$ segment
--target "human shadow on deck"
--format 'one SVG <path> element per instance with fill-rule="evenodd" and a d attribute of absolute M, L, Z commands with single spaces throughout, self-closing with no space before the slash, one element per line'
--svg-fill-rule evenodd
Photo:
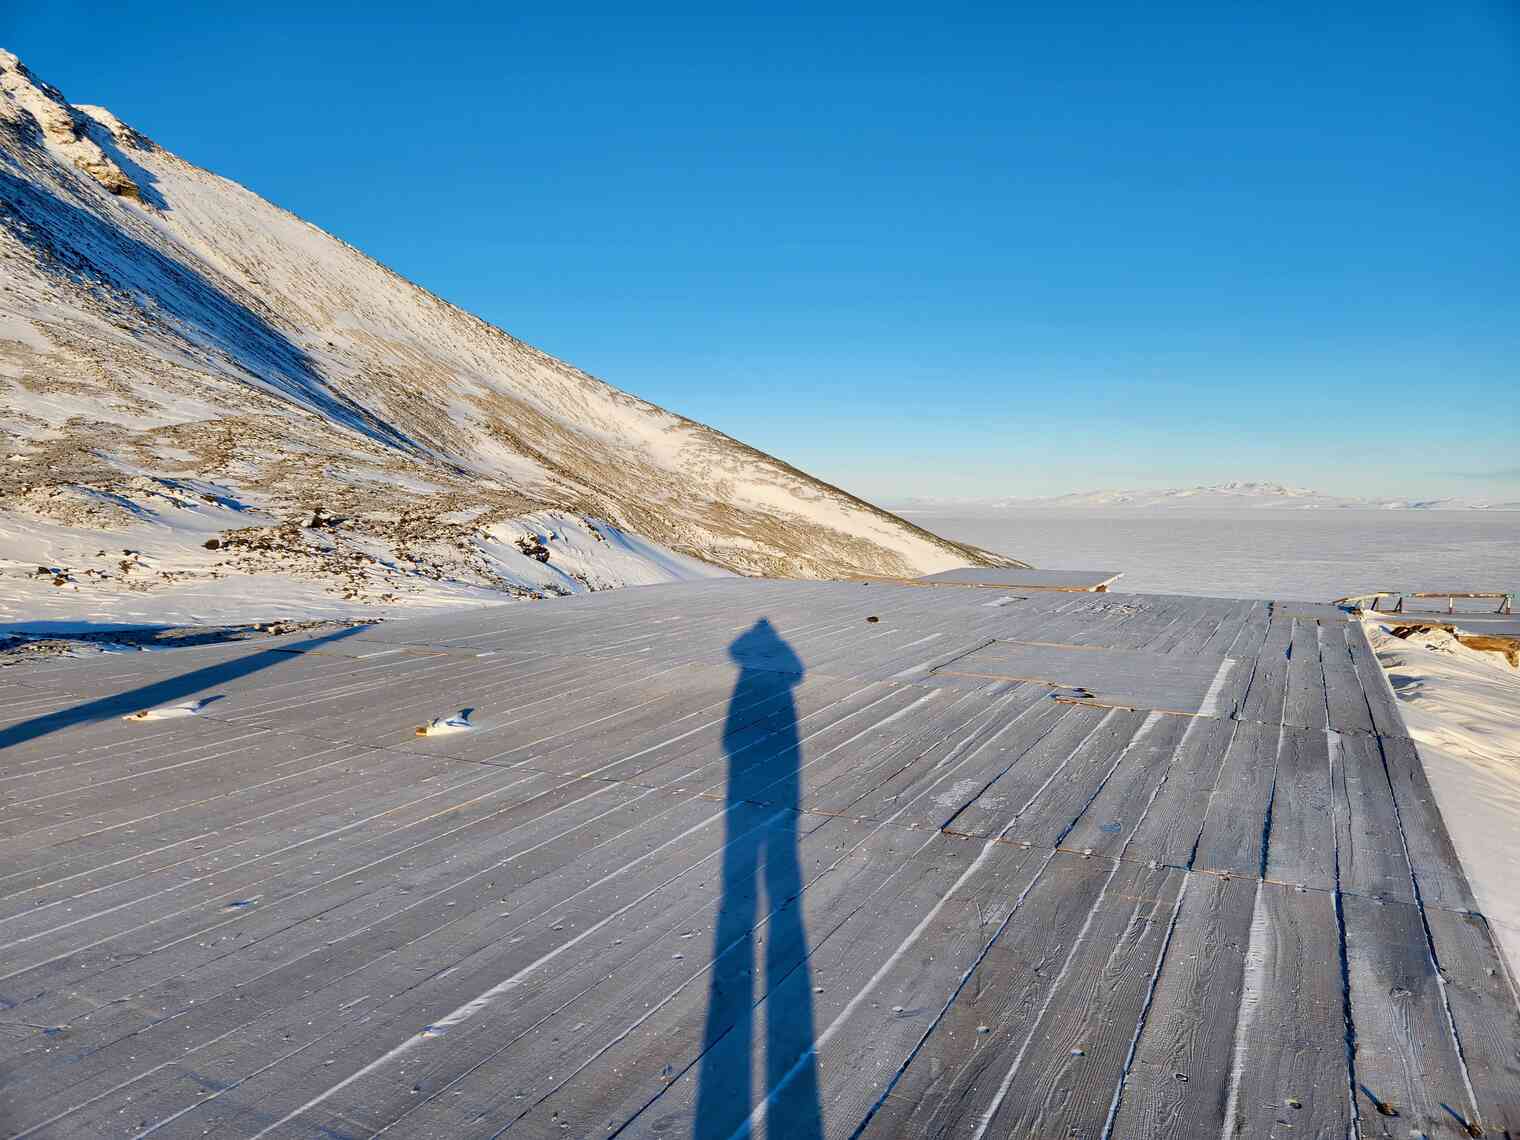
<path fill-rule="evenodd" d="M 133 689 L 99 698 L 55 712 L 41 715 L 0 730 L 0 751 L 73 726 L 101 721 L 191 697 L 210 687 L 228 682 L 290 659 L 293 655 L 354 635 L 369 627 L 354 626 L 305 641 L 256 652 Z M 205 702 L 220 698 L 211 695 Z"/>
<path fill-rule="evenodd" d="M 765 1083 L 758 1098 L 768 1105 L 766 1134 L 797 1140 L 820 1140 L 822 1127 L 814 1046 L 813 992 L 801 898 L 803 883 L 798 846 L 800 742 L 792 691 L 805 674 L 803 662 L 763 617 L 728 647 L 741 671 L 730 701 L 723 739 L 727 759 L 726 824 L 721 904 L 715 929 L 713 960 L 693 1132 L 694 1140 L 727 1140 L 745 1128 L 756 1098 L 753 1090 L 756 940 L 765 948 Z M 763 883 L 770 917 L 757 938 L 758 897 Z M 744 711 L 763 703 L 773 710 L 758 724 Z"/>

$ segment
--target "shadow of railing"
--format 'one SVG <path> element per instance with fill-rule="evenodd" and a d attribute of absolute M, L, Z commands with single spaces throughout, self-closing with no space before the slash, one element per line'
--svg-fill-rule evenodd
<path fill-rule="evenodd" d="M 762 941 L 765 948 L 765 1041 L 763 1101 L 785 1086 L 785 1096 L 770 1102 L 766 1134 L 796 1140 L 818 1140 L 823 1135 L 814 1045 L 813 993 L 802 904 L 803 879 L 798 847 L 800 743 L 792 690 L 804 676 L 803 662 L 764 618 L 731 643 L 728 651 L 741 670 L 731 697 L 723 741 L 728 762 L 722 895 L 714 936 L 712 968 L 693 1132 L 694 1140 L 725 1140 L 745 1130 L 755 1103 L 756 924 L 762 885 L 770 912 Z M 763 704 L 771 710 L 757 739 L 753 716 L 742 711 Z"/>
<path fill-rule="evenodd" d="M 310 650 L 356 634 L 368 627 L 354 626 L 301 642 L 263 650 L 129 690 L 92 700 L 66 709 L 36 717 L 0 730 L 0 751 L 75 726 L 104 720 L 191 697 L 209 688 L 243 677 L 292 658 L 291 654 Z"/>

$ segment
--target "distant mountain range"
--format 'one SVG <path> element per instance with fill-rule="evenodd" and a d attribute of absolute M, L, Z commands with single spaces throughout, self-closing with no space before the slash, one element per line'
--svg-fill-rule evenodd
<path fill-rule="evenodd" d="M 1520 510 L 1520 501 L 1495 502 L 1458 498 L 1398 498 L 1341 496 L 1273 482 L 1231 481 L 1218 484 L 1156 490 L 1114 489 L 1079 492 L 1044 498 L 948 499 L 911 499 L 894 503 L 895 509 L 934 512 L 968 509 L 987 511 L 1035 509 L 1164 509 L 1191 510 L 1234 509 L 1322 510 L 1327 509 L 1432 510 Z"/>

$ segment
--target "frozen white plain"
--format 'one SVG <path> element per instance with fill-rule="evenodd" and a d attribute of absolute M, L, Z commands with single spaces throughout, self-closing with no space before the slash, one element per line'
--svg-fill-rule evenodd
<path fill-rule="evenodd" d="M 956 514 L 916 509 L 910 517 L 937 532 L 998 551 L 1019 550 L 1020 556 L 1043 568 L 1111 567 L 1124 572 L 1116 590 L 1323 601 L 1378 590 L 1520 590 L 1520 513 L 1506 511 L 1260 510 L 1039 510 Z"/>

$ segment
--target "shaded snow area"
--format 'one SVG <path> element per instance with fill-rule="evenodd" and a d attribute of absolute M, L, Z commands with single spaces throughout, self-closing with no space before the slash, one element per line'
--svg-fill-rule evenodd
<path fill-rule="evenodd" d="M 1398 627 L 1385 617 L 1364 621 L 1368 636 L 1398 698 L 1401 715 L 1418 745 L 1431 785 L 1473 889 L 1478 904 L 1494 928 L 1513 971 L 1520 973 L 1520 829 L 1520 670 L 1510 664 L 1503 653 L 1467 648 L 1449 630 L 1433 629 L 1398 637 L 1390 631 Z"/>
<path fill-rule="evenodd" d="M 610 524 L 564 512 L 546 511 L 481 525 L 455 521 L 444 537 L 410 537 L 393 526 L 317 512 L 284 522 L 221 495 L 206 485 L 141 496 L 126 519 L 108 530 L 70 526 L 0 509 L 0 635 L 20 633 L 65 635 L 121 628 L 241 623 L 299 619 L 366 619 L 435 613 L 464 606 L 727 575 L 726 571 L 623 532 Z"/>

